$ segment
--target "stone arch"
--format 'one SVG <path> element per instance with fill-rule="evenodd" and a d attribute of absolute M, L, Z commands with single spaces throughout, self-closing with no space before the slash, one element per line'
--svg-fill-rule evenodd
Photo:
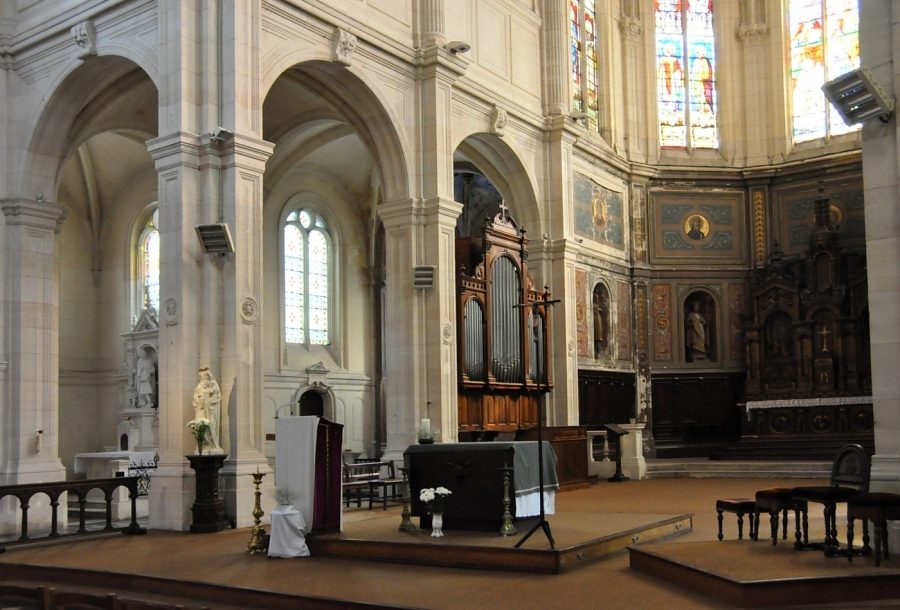
<path fill-rule="evenodd" d="M 59 78 L 48 89 L 51 93 L 46 97 L 47 101 L 38 109 L 27 129 L 28 146 L 21 173 L 20 193 L 31 197 L 41 192 L 49 199 L 55 191 L 59 172 L 66 155 L 75 149 L 68 136 L 79 114 L 98 96 L 131 73 L 148 77 L 158 92 L 155 80 L 142 66 L 127 58 L 119 56 L 108 55 L 89 58 L 83 62 L 73 63 L 60 72 Z M 82 141 L 94 134 L 90 131 L 79 135 Z M 152 137 L 156 134 L 141 131 L 139 137 Z M 127 131 L 127 125 L 116 126 Z M 92 83 L 87 88 L 84 83 Z"/>
<path fill-rule="evenodd" d="M 402 122 L 395 116 L 388 103 L 378 96 L 375 88 L 354 71 L 332 61 L 311 60 L 300 63 L 291 62 L 290 56 L 285 56 L 279 68 L 271 67 L 260 88 L 266 99 L 276 81 L 290 71 L 314 89 L 317 95 L 332 105 L 342 118 L 353 127 L 369 151 L 379 172 L 385 201 L 406 200 L 410 194 L 410 170 L 407 164 L 412 155 L 406 148 L 400 136 Z"/>
<path fill-rule="evenodd" d="M 318 394 L 321 399 L 322 412 L 320 416 L 332 421 L 338 421 L 337 414 L 337 401 L 332 387 L 328 383 L 316 382 L 303 384 L 296 389 L 291 398 L 291 411 L 296 413 L 302 416 L 301 408 L 303 397 L 307 394 L 311 392 Z"/>
<path fill-rule="evenodd" d="M 510 208 L 512 214 L 519 226 L 527 229 L 533 238 L 538 237 L 547 230 L 535 193 L 537 192 L 536 183 L 517 154 L 504 140 L 493 134 L 478 132 L 467 135 L 460 141 L 455 150 L 458 154 L 472 162 L 493 183 Z"/>

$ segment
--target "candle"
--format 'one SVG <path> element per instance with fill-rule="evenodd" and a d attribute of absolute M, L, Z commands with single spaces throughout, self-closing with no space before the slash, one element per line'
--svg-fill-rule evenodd
<path fill-rule="evenodd" d="M 430 433 L 431 429 L 430 418 L 422 418 L 420 424 L 420 431 L 423 433 Z"/>

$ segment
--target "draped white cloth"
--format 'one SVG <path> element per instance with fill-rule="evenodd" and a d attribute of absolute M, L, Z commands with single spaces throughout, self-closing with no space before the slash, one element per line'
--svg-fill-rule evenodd
<path fill-rule="evenodd" d="M 291 506 L 278 508 L 271 512 L 271 528 L 268 552 L 268 557 L 288 558 L 309 556 L 310 552 L 305 541 L 306 524 L 301 513 Z"/>

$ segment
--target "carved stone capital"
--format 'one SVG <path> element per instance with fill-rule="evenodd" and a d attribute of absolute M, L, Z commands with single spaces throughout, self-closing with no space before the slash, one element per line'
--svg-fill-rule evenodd
<path fill-rule="evenodd" d="M 6 224 L 10 226 L 27 226 L 36 228 L 52 230 L 58 233 L 66 215 L 66 211 L 59 205 L 53 202 L 44 201 L 39 193 L 37 200 L 11 199 L 0 199 L 0 208 L 5 216 Z"/>
<path fill-rule="evenodd" d="M 335 28 L 332 38 L 332 60 L 346 66 L 351 66 L 352 56 L 359 41 L 356 36 L 340 28 Z"/>
<path fill-rule="evenodd" d="M 767 25 L 762 25 L 758 24 L 754 25 L 741 26 L 736 33 L 736 37 L 744 43 L 756 42 L 767 38 L 769 34 L 769 29 Z"/>
<path fill-rule="evenodd" d="M 637 41 L 641 39 L 643 32 L 643 25 L 641 20 L 635 18 L 623 16 L 619 22 L 619 26 L 622 33 L 628 40 Z"/>

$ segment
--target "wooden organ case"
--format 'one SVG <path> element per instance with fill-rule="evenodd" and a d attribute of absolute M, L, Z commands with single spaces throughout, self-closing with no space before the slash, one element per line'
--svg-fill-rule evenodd
<path fill-rule="evenodd" d="M 460 440 L 490 439 L 498 433 L 513 433 L 537 426 L 540 396 L 552 388 L 550 340 L 552 336 L 548 302 L 549 292 L 535 290 L 533 277 L 528 274 L 525 229 L 520 229 L 509 215 L 507 207 L 501 202 L 499 214 L 486 218 L 483 228 L 471 237 L 456 239 L 457 285 L 457 322 L 459 369 L 458 414 Z"/>

